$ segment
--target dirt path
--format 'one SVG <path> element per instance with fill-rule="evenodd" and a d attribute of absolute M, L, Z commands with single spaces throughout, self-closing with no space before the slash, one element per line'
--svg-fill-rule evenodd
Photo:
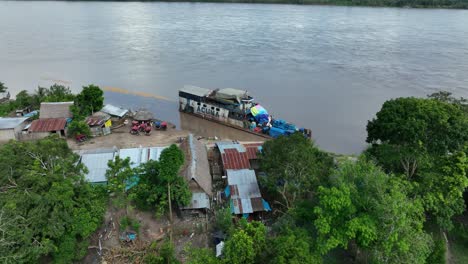
<path fill-rule="evenodd" d="M 445 251 L 445 263 L 448 264 L 452 263 L 452 257 L 450 251 L 450 245 L 449 241 L 445 232 L 442 232 L 442 233 L 445 243 L 446 250 Z"/>
<path fill-rule="evenodd" d="M 180 130 L 170 128 L 165 131 L 154 130 L 149 136 L 141 135 L 133 135 L 129 134 L 130 126 L 124 126 L 112 131 L 112 134 L 109 135 L 92 138 L 82 143 L 78 143 L 73 139 L 68 139 L 67 141 L 70 148 L 74 150 L 105 149 L 113 148 L 114 146 L 118 148 L 127 148 L 146 147 L 167 146 L 177 142 L 180 137 L 186 137 L 189 133 L 188 131 Z"/>

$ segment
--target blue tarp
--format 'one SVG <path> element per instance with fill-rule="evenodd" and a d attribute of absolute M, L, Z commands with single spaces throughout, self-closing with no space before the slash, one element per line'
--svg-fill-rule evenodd
<path fill-rule="evenodd" d="M 230 195 L 230 187 L 228 186 L 226 187 L 224 192 L 225 192 L 226 197 L 229 197 Z"/>
<path fill-rule="evenodd" d="M 244 213 L 243 216 L 244 219 L 248 219 L 249 215 L 248 213 Z"/>
<path fill-rule="evenodd" d="M 297 129 L 295 125 L 293 124 L 288 123 L 284 120 L 278 119 L 273 121 L 272 126 L 278 128 L 285 130 L 296 131 Z"/>
<path fill-rule="evenodd" d="M 264 207 L 266 211 L 271 211 L 271 208 L 268 202 L 263 199 L 262 198 L 262 202 Z"/>
<path fill-rule="evenodd" d="M 269 131 L 269 135 L 274 138 L 277 138 L 278 137 L 286 134 L 286 131 L 282 129 L 274 127 L 271 127 Z"/>
<path fill-rule="evenodd" d="M 234 209 L 234 205 L 232 200 L 230 200 L 230 204 L 231 212 L 233 215 L 235 213 Z"/>
<path fill-rule="evenodd" d="M 35 110 L 31 112 L 24 115 L 22 116 L 25 117 L 31 117 L 40 113 L 39 112 L 38 110 Z"/>
<path fill-rule="evenodd" d="M 137 175 L 132 176 L 127 182 L 126 180 L 126 184 L 125 191 L 127 191 L 137 185 L 139 181 L 139 176 Z"/>

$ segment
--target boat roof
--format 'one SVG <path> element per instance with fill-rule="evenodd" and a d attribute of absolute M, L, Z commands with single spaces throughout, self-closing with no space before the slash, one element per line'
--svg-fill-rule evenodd
<path fill-rule="evenodd" d="M 212 90 L 195 86 L 188 85 L 178 91 L 183 92 L 190 94 L 202 97 L 207 96 L 212 92 Z"/>

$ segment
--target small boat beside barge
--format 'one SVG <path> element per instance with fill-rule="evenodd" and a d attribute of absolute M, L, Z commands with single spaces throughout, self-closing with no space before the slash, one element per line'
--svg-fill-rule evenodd
<path fill-rule="evenodd" d="M 250 96 L 247 91 L 230 88 L 212 90 L 194 86 L 186 86 L 179 91 L 179 111 L 234 128 L 259 136 L 267 138 L 275 138 L 279 136 L 287 136 L 300 131 L 306 138 L 311 138 L 312 134 L 311 129 L 297 128 L 295 125 L 280 119 L 273 119 L 271 115 Z"/>

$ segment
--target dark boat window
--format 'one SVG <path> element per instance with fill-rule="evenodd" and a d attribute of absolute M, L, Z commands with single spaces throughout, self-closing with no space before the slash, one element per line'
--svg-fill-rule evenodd
<path fill-rule="evenodd" d="M 216 111 L 220 111 L 220 109 L 218 108 L 216 108 Z"/>
<path fill-rule="evenodd" d="M 197 102 L 197 105 L 200 105 L 200 102 Z"/>
<path fill-rule="evenodd" d="M 206 104 L 203 104 L 203 107 L 206 107 Z"/>
<path fill-rule="evenodd" d="M 212 105 L 211 109 L 214 110 L 214 107 Z"/>

